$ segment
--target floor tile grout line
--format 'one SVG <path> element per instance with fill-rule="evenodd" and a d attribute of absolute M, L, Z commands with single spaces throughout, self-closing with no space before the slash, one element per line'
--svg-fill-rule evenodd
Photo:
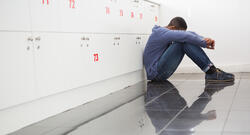
<path fill-rule="evenodd" d="M 227 123 L 232 110 L 232 107 L 236 97 L 239 90 L 239 87 L 241 83 L 242 77 L 241 78 L 242 74 L 241 72 L 239 82 L 237 83 L 239 83 L 237 87 L 236 86 L 236 91 L 232 100 L 229 111 L 228 111 L 226 119 L 224 122 L 223 127 L 221 133 L 221 135 L 223 135 L 225 130 L 225 127 Z"/>
<path fill-rule="evenodd" d="M 156 133 L 158 135 L 160 135 L 173 121 L 185 110 L 188 106 L 187 105 L 185 106 L 171 119 L 161 130 Z M 185 83 L 188 79 L 189 78 L 185 78 L 185 80 L 181 83 L 175 86 L 175 87 L 176 89 L 176 87 L 181 85 Z M 162 95 L 158 96 L 159 99 L 160 96 L 164 95 L 164 94 L 160 94 Z M 173 88 L 170 90 L 168 91 L 171 91 L 173 89 L 175 89 Z M 168 93 L 169 92 L 165 92 L 165 94 Z M 156 100 L 158 98 L 155 99 L 153 100 Z"/>
<path fill-rule="evenodd" d="M 158 96 L 147 102 L 144 106 L 146 106 L 151 103 L 155 101 L 157 99 L 163 95 L 167 94 L 168 93 L 175 88 L 172 88 L 168 90 L 165 92 L 164 92 Z"/>
<path fill-rule="evenodd" d="M 158 98 L 167 93 L 174 89 L 178 89 L 176 87 L 181 85 L 188 80 L 187 79 L 186 77 L 185 80 L 184 80 L 179 84 L 175 86 L 175 87 L 170 89 L 156 97 L 146 103 L 145 106 L 146 106 L 154 101 Z M 170 82 L 171 82 L 171 81 L 170 80 Z"/>
<path fill-rule="evenodd" d="M 172 122 L 184 111 L 187 107 L 187 105 L 181 109 L 168 123 L 159 131 L 155 134 L 160 135 Z"/>
<path fill-rule="evenodd" d="M 154 101 L 164 95 L 171 91 L 171 90 L 176 89 L 176 87 L 181 85 L 183 82 L 184 84 L 184 80 L 181 84 L 175 85 L 177 86 L 173 88 L 169 89 L 165 92 L 164 92 L 158 96 L 152 99 L 145 104 L 145 106 L 146 106 Z"/>

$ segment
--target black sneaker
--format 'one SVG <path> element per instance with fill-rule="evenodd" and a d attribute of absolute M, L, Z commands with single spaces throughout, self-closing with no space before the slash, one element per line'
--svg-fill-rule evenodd
<path fill-rule="evenodd" d="M 217 68 L 215 73 L 211 74 L 206 74 L 205 77 L 206 82 L 212 83 L 225 82 L 233 82 L 235 78 L 235 76 L 233 74 L 229 73 L 227 73 L 223 71 L 218 68 Z"/>

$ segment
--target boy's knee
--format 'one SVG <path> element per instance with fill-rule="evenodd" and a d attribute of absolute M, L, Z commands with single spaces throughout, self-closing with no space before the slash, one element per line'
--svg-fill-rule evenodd
<path fill-rule="evenodd" d="M 180 43 L 177 43 L 175 42 L 171 44 L 170 47 L 172 47 L 176 49 L 183 49 L 184 44 Z"/>

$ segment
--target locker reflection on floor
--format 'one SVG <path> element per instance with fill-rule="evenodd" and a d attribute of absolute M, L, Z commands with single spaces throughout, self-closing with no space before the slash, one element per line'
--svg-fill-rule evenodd
<path fill-rule="evenodd" d="M 62 134 L 77 135 L 192 135 L 241 135 L 250 134 L 250 127 L 248 123 L 250 119 L 250 73 L 237 73 L 235 83 L 206 84 L 204 81 L 204 74 L 175 74 L 169 81 L 161 82 L 141 82 L 112 94 L 89 103 L 78 107 L 42 121 L 12 133 L 12 135 L 58 135 Z"/>

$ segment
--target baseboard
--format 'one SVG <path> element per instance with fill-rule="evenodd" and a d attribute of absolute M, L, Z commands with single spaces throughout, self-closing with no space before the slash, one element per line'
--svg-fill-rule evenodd
<path fill-rule="evenodd" d="M 0 134 L 7 134 L 17 130 L 34 123 L 68 110 L 70 109 L 94 100 L 107 95 L 116 91 L 132 85 L 141 81 L 145 80 L 144 71 L 140 70 L 126 74 L 113 78 L 99 82 L 86 86 L 75 89 L 70 90 L 62 93 L 50 96 L 44 98 L 9 108 L 0 111 Z"/>

